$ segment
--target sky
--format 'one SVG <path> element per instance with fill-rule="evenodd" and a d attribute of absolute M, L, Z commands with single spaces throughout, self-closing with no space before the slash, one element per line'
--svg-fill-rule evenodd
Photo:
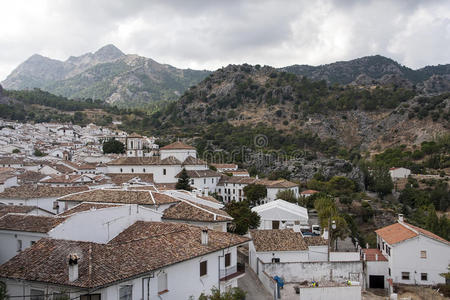
<path fill-rule="evenodd" d="M 0 80 L 5 79 L 8 74 L 22 62 L 35 53 L 60 60 L 94 51 L 107 44 L 113 44 L 127 54 L 137 54 L 180 68 L 204 69 L 213 70 L 229 64 L 249 63 L 280 67 L 295 64 L 317 65 L 377 54 L 384 55 L 414 69 L 429 65 L 450 63 L 450 1 L 446 0 L 329 0 L 250 0 L 246 1 L 228 0 L 167 0 L 163 1 L 137 0 L 0 0 L 1 13 L 0 26 Z"/>

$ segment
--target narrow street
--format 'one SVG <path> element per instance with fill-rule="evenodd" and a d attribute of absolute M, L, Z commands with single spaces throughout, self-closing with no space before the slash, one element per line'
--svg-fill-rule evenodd
<path fill-rule="evenodd" d="M 266 290 L 260 281 L 257 276 L 250 267 L 246 264 L 246 275 L 243 277 L 238 279 L 238 287 L 245 291 L 247 293 L 246 300 L 273 300 L 272 296 Z"/>

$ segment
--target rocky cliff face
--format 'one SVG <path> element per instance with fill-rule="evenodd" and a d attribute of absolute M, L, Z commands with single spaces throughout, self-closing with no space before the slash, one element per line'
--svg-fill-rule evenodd
<path fill-rule="evenodd" d="M 87 53 L 78 57 L 72 56 L 63 62 L 38 55 L 34 55 L 16 68 L 2 83 L 7 89 L 22 89 L 39 88 L 60 95 L 71 98 L 88 98 L 101 99 L 111 103 L 127 106 L 145 105 L 152 102 L 164 100 L 176 100 L 188 87 L 197 83 L 210 73 L 206 71 L 184 70 L 161 64 L 151 59 L 135 55 L 126 55 L 113 45 L 107 45 L 92 53 Z"/>

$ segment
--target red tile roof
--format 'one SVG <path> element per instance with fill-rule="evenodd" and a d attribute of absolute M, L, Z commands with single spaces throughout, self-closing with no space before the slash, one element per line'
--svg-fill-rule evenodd
<path fill-rule="evenodd" d="M 13 187 L 8 188 L 4 190 L 4 192 L 0 193 L 0 199 L 31 199 L 53 197 L 58 197 L 70 194 L 89 190 L 88 186 L 66 187 L 54 187 L 43 185 L 35 185 L 27 184 L 29 185 L 24 185 Z"/>
<path fill-rule="evenodd" d="M 120 234 L 107 244 L 51 239 L 42 239 L 4 264 L 0 266 L 0 277 L 18 279 L 85 288 L 90 288 L 106 286 L 136 276 L 141 276 L 149 272 L 177 263 L 198 257 L 230 247 L 235 246 L 248 242 L 248 238 L 233 234 L 211 230 L 208 231 L 209 239 L 208 245 L 201 245 L 201 228 L 184 224 L 138 221 Z M 71 283 L 68 279 L 68 255 L 74 252 L 79 256 L 79 278 Z"/>
<path fill-rule="evenodd" d="M 161 148 L 159 149 L 162 150 L 177 150 L 181 149 L 190 150 L 195 150 L 195 148 L 191 146 L 186 144 L 179 141 L 172 143 Z"/>
<path fill-rule="evenodd" d="M 279 251 L 303 251 L 308 250 L 308 246 L 305 241 L 305 240 L 300 232 L 295 232 L 290 229 L 275 229 L 271 230 L 250 230 L 250 232 L 256 251 L 260 252 Z"/>
<path fill-rule="evenodd" d="M 428 231 L 418 227 L 412 225 L 407 223 L 397 223 L 390 225 L 374 231 L 389 244 L 395 244 L 415 237 L 419 235 L 419 233 L 429 237 L 430 238 L 435 239 L 448 244 L 449 242 L 442 238 Z"/>
<path fill-rule="evenodd" d="M 222 222 L 231 221 L 232 217 L 228 215 L 225 211 L 196 203 L 193 203 L 189 201 L 183 201 L 172 206 L 165 210 L 162 218 L 169 220 L 181 220 L 203 222 Z"/>
<path fill-rule="evenodd" d="M 0 218 L 0 230 L 5 230 L 20 231 L 31 232 L 46 233 L 65 220 L 65 218 L 53 217 L 42 216 L 19 214 L 7 214 Z"/>
<path fill-rule="evenodd" d="M 388 261 L 387 259 L 382 253 L 379 249 L 362 249 L 362 250 L 365 255 L 365 260 L 368 261 Z"/>

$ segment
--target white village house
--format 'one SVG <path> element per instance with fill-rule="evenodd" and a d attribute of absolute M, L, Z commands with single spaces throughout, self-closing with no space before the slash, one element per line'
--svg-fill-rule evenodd
<path fill-rule="evenodd" d="M 393 180 L 401 178 L 408 178 L 409 175 L 411 175 L 411 170 L 406 168 L 401 167 L 399 168 L 390 168 L 389 173 L 391 177 Z"/>
<path fill-rule="evenodd" d="M 308 225 L 308 212 L 306 208 L 300 206 L 286 201 L 281 199 L 277 199 L 277 200 L 260 205 L 252 208 L 252 211 L 256 212 L 260 217 L 260 224 L 258 229 L 283 229 L 290 228 L 295 230 L 293 231 L 300 231 L 300 225 Z"/>
<path fill-rule="evenodd" d="M 399 215 L 398 223 L 393 224 L 375 231 L 377 235 L 377 244 L 378 248 L 387 260 L 387 277 L 392 279 L 393 283 L 398 283 L 420 285 L 434 285 L 440 283 L 445 283 L 445 278 L 439 274 L 448 272 L 448 267 L 450 263 L 450 243 L 444 239 L 428 231 L 405 222 L 402 215 Z M 372 274 L 376 276 L 381 274 Z M 373 275 L 369 273 L 368 276 Z"/>

